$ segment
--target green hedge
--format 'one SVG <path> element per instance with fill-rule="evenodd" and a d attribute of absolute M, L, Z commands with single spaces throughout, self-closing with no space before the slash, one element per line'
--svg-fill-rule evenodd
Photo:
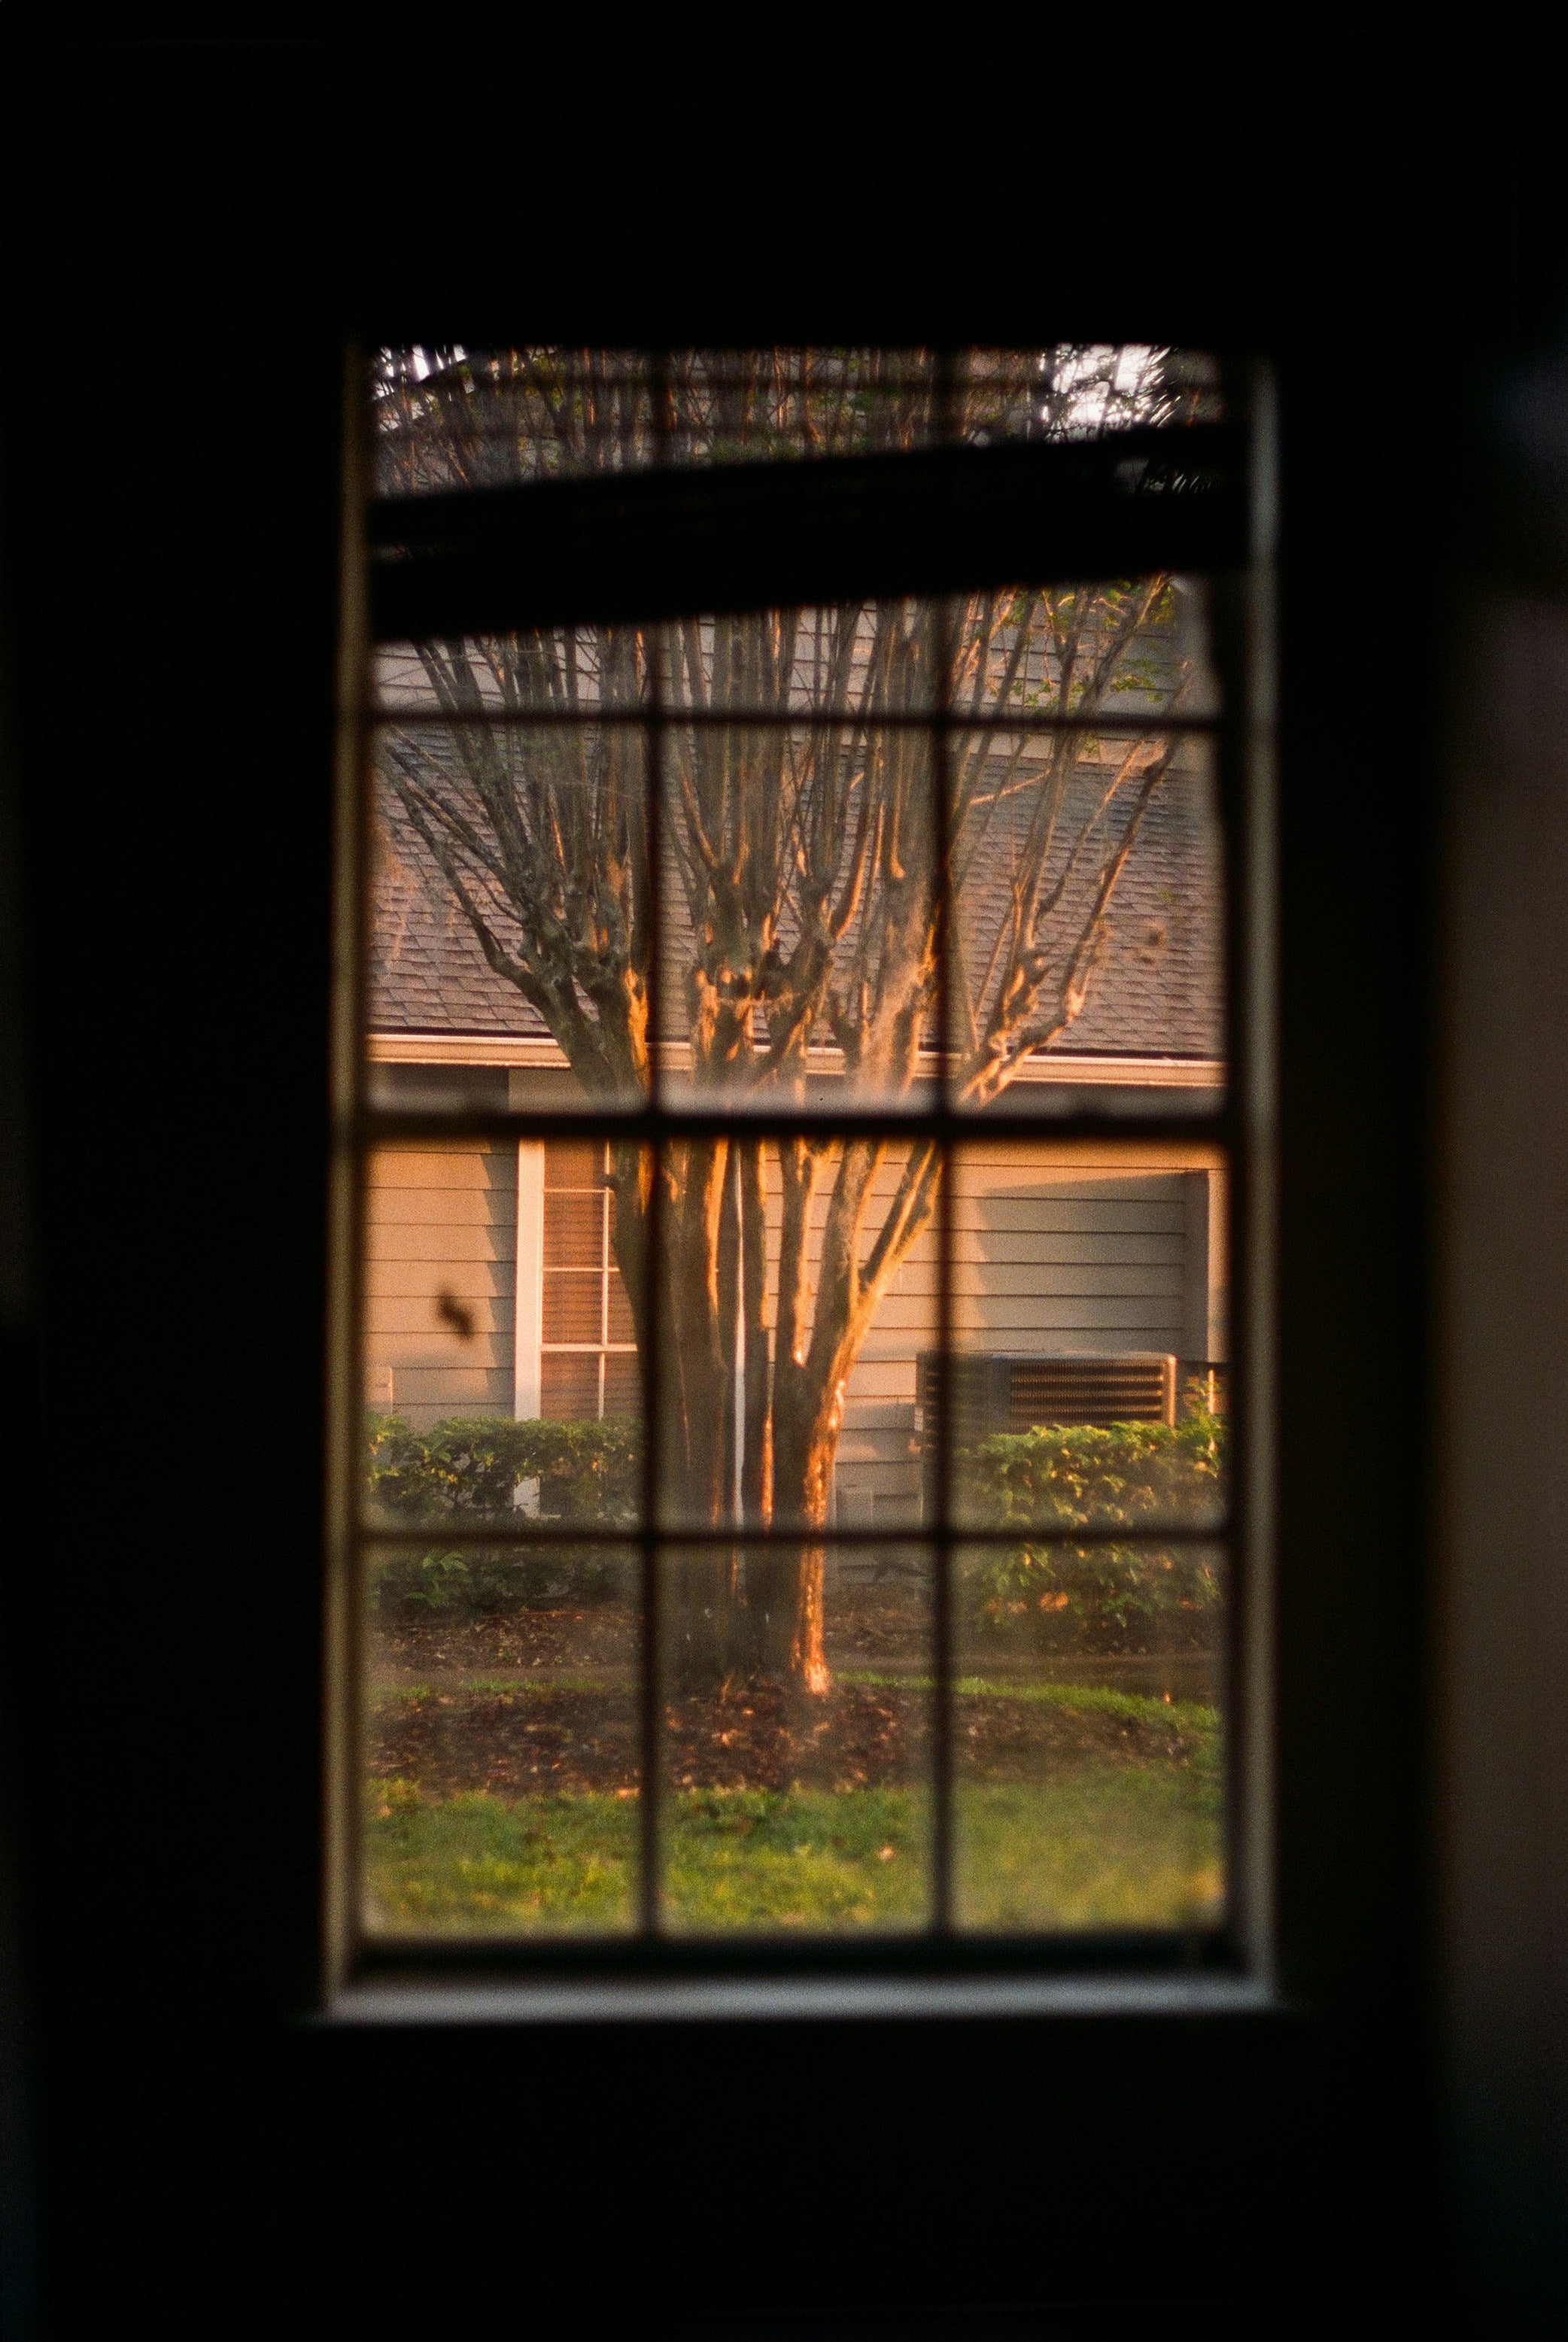
<path fill-rule="evenodd" d="M 1123 1652 L 1208 1647 L 1216 1638 L 1223 1592 L 1214 1550 L 1161 1543 L 1158 1530 L 1178 1525 L 1200 1526 L 1220 1518 L 1225 1456 L 1225 1424 L 1215 1415 L 1195 1410 L 1175 1425 L 1053 1427 L 988 1437 L 959 1456 L 955 1476 L 960 1517 L 981 1526 L 1025 1528 L 1041 1534 L 1016 1547 L 969 1558 L 963 1568 L 961 1600 L 979 1628 L 1063 1650 Z M 1077 1544 L 1072 1533 L 1092 1526 L 1127 1530 L 1140 1543 Z"/>
<path fill-rule="evenodd" d="M 1224 1426 L 1222 1417 L 1195 1411 L 1174 1425 L 1133 1423 L 1110 1426 L 1053 1426 L 988 1437 L 959 1454 L 955 1476 L 960 1517 L 977 1526 L 1069 1531 L 1093 1525 L 1139 1529 L 1211 1520 L 1218 1514 L 1224 1462 Z"/>
<path fill-rule="evenodd" d="M 1205 1647 L 1215 1639 L 1223 1593 L 1214 1553 L 1162 1542 L 1158 1531 L 1177 1523 L 1201 1526 L 1219 1514 L 1226 1442 L 1223 1419 L 1195 1411 L 1174 1426 L 1049 1428 L 989 1437 L 958 1456 L 955 1479 L 962 1520 L 1031 1533 L 1015 1546 L 964 1560 L 958 1592 L 963 1609 L 983 1632 L 1020 1636 L 1046 1648 L 1115 1651 Z M 494 1522 L 502 1534 L 514 1517 L 519 1483 L 537 1482 L 537 1518 L 562 1526 L 634 1527 L 643 1462 L 639 1430 L 629 1424 L 453 1417 L 421 1434 L 394 1416 L 370 1416 L 365 1463 L 371 1515 L 396 1526 Z M 471 1548 L 399 1553 L 378 1566 L 376 1597 L 382 1607 L 479 1608 L 603 1597 L 625 1584 L 625 1564 L 563 1541 L 521 1556 Z M 1129 1543 L 1082 1545 L 1072 1534 L 1093 1524 L 1127 1531 Z"/>
<path fill-rule="evenodd" d="M 514 1512 L 514 1491 L 524 1481 L 538 1482 L 537 1516 L 550 1521 L 596 1526 L 632 1526 L 636 1517 L 641 1457 L 641 1436 L 634 1426 L 615 1420 L 571 1422 L 494 1417 L 450 1418 L 419 1433 L 396 1416 L 371 1416 L 367 1427 L 366 1485 L 372 1512 L 399 1525 L 455 1517 L 507 1523 Z"/>
<path fill-rule="evenodd" d="M 614 1421 L 566 1422 L 495 1417 L 449 1418 L 421 1433 L 396 1416 L 373 1415 L 367 1419 L 365 1471 L 370 1516 L 395 1526 L 437 1526 L 444 1520 L 494 1524 L 501 1534 L 518 1516 L 515 1497 L 521 1483 L 537 1483 L 536 1507 L 529 1516 L 562 1526 L 630 1527 L 636 1518 L 641 1469 L 641 1437 L 634 1426 Z M 604 1597 L 624 1584 L 626 1565 L 613 1555 L 563 1544 L 534 1547 L 525 1555 L 474 1548 L 404 1552 L 382 1558 L 375 1574 L 375 1598 L 380 1607 L 486 1608 Z"/>

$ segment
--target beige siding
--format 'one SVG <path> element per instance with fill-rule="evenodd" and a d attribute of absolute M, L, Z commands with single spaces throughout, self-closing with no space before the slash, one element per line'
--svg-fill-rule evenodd
<path fill-rule="evenodd" d="M 976 1146 L 964 1153 L 954 1185 L 954 1336 L 964 1349 L 1019 1355 L 1158 1351 L 1196 1359 L 1195 1328 L 1209 1325 L 1208 1241 L 1198 1241 L 1194 1178 L 1208 1195 L 1209 1175 L 1183 1169 L 1066 1169 L 1028 1148 Z M 935 1305 L 935 1245 L 928 1236 L 914 1248 L 878 1313 L 849 1387 L 837 1476 L 838 1517 L 847 1523 L 882 1526 L 916 1517 L 920 1472 L 914 1432 L 915 1354 L 931 1344 Z"/>
<path fill-rule="evenodd" d="M 370 1406 L 396 1412 L 420 1429 L 453 1414 L 513 1412 L 516 1229 L 516 1148 L 507 1144 L 384 1149 L 369 1161 L 365 1202 L 365 1396 Z"/>
<path fill-rule="evenodd" d="M 1049 1149 L 980 1142 L 964 1151 L 954 1188 L 954 1333 L 963 1348 L 1022 1355 L 1159 1351 L 1193 1363 L 1223 1356 L 1223 1199 L 1219 1174 L 1184 1162 L 1065 1164 Z M 422 1427 L 450 1413 L 512 1413 L 515 1393 L 517 1192 L 514 1146 L 470 1145 L 385 1150 L 373 1160 L 366 1202 L 365 1390 L 372 1406 L 389 1405 Z M 920 1476 L 914 1428 L 916 1356 L 935 1340 L 935 1255 L 929 1234 L 912 1250 L 878 1313 L 849 1385 L 837 1478 L 841 1520 L 882 1525 L 914 1518 Z M 769 1178 L 769 1283 L 776 1278 L 778 1242 L 777 1167 Z M 810 1250 L 814 1260 L 832 1183 L 825 1178 L 814 1212 Z M 876 1194 L 891 1196 L 899 1165 L 885 1165 Z M 867 1218 L 868 1246 L 880 1220 L 874 1196 Z"/>

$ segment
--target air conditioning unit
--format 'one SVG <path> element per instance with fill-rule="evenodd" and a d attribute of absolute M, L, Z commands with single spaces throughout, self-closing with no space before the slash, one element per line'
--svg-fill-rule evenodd
<path fill-rule="evenodd" d="M 955 1439 L 962 1445 L 995 1432 L 1019 1432 L 1044 1426 L 1107 1425 L 1133 1421 L 1174 1423 L 1176 1411 L 1177 1360 L 1174 1354 L 1140 1352 L 1118 1355 L 993 1356 L 954 1354 L 948 1359 L 950 1405 Z M 917 1402 L 922 1430 L 934 1424 L 936 1354 L 926 1352 L 918 1359 Z"/>
<path fill-rule="evenodd" d="M 1107 1426 L 1124 1422 L 1174 1423 L 1176 1415 L 1177 1364 L 1175 1354 L 1142 1352 L 1115 1355 L 995 1356 L 953 1354 L 947 1358 L 953 1441 L 961 1448 L 994 1433 L 1017 1433 L 1048 1426 Z M 926 1511 L 929 1519 L 934 1501 L 936 1353 L 925 1352 L 918 1357 L 916 1429 L 922 1444 Z"/>

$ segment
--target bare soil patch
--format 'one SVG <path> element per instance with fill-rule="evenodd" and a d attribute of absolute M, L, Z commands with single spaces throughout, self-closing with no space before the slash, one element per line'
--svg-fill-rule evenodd
<path fill-rule="evenodd" d="M 376 1618 L 372 1628 L 372 1665 L 377 1678 L 425 1684 L 445 1677 L 624 1666 L 634 1657 L 638 1643 L 636 1616 L 624 1604 L 606 1603 L 472 1613 L 388 1614 Z"/>
<path fill-rule="evenodd" d="M 635 1696 L 627 1685 L 588 1689 L 539 1684 L 510 1691 L 434 1691 L 382 1701 L 373 1715 L 369 1770 L 374 1777 L 411 1779 L 435 1797 L 480 1790 L 508 1797 L 545 1792 L 633 1793 L 640 1773 Z M 716 1696 L 672 1701 L 664 1710 L 669 1782 L 677 1789 L 784 1789 L 794 1786 L 835 1789 L 918 1786 L 929 1771 L 930 1700 L 924 1691 L 842 1682 L 822 1699 L 808 1699 L 764 1682 L 734 1686 Z M 1127 1717 L 989 1692 L 954 1699 L 955 1753 L 965 1773 L 991 1778 L 1039 1777 L 1044 1768 L 1092 1757 L 1184 1762 L 1193 1743 L 1178 1722 Z"/>

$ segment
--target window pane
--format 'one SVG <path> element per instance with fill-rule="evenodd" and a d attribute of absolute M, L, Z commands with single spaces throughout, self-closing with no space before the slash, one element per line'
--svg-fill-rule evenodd
<path fill-rule="evenodd" d="M 381 495 L 405 495 L 509 485 L 521 481 L 620 470 L 650 461 L 651 417 L 647 357 L 643 352 L 530 350 L 471 353 L 450 349 L 378 352 L 372 365 L 373 411 L 376 427 L 376 487 Z"/>
<path fill-rule="evenodd" d="M 1224 1899 L 1222 1682 L 1223 1560 L 1219 1548 L 1145 1545 L 1084 1547 L 1046 1544 L 963 1551 L 955 1565 L 954 1606 L 957 1666 L 953 1705 L 954 1907 L 961 1927 L 984 1931 L 1164 1927 L 1218 1922 Z"/>
<path fill-rule="evenodd" d="M 1139 423 L 1213 420 L 1222 410 L 1213 361 L 1151 345 L 1060 345 L 1042 350 L 971 350 L 946 361 L 932 351 L 839 348 L 670 352 L 658 363 L 644 353 L 535 346 L 508 351 L 444 348 L 381 350 L 371 366 L 378 494 L 397 496 L 624 471 L 659 463 L 694 465 L 908 451 L 944 442 L 1095 435 Z"/>
<path fill-rule="evenodd" d="M 540 1192 L 539 1162 L 556 1151 L 508 1141 L 443 1141 L 381 1147 L 367 1158 L 364 1269 L 365 1505 L 372 1524 L 513 1522 L 518 1514 L 612 1528 L 631 1526 L 640 1511 L 643 1480 L 640 1390 L 634 1351 L 614 1368 L 612 1403 L 602 1391 L 607 1273 L 603 1262 L 613 1234 L 604 1186 L 588 1196 Z M 582 1204 L 595 1216 L 594 1267 L 562 1270 L 548 1265 L 551 1210 Z M 617 1161 L 625 1150 L 584 1149 L 588 1166 Z M 632 1148 L 628 1184 L 638 1195 L 638 1150 Z"/>
<path fill-rule="evenodd" d="M 600 1415 L 601 1359 L 598 1353 L 569 1352 L 544 1352 L 542 1361 L 541 1416 L 553 1420 L 594 1420 Z"/>
<path fill-rule="evenodd" d="M 671 1096 L 761 1106 L 929 1103 L 931 1066 L 920 1056 L 934 997 L 936 896 L 932 742 L 925 731 L 844 723 L 818 726 L 670 726 L 666 736 L 665 986 L 674 1045 L 667 1077 Z"/>
<path fill-rule="evenodd" d="M 450 718 L 470 711 L 493 720 L 542 715 L 587 723 L 607 715 L 635 716 L 652 709 L 651 658 L 667 706 L 691 711 L 807 716 L 930 713 L 937 704 L 936 604 L 914 601 L 701 616 L 645 627 L 586 624 L 466 638 L 458 646 L 404 643 L 382 646 L 375 655 L 375 688 L 378 706 L 388 714 Z"/>
<path fill-rule="evenodd" d="M 668 1785 L 664 1828 L 663 1880 L 667 1922 L 675 1932 L 820 1934 L 901 1930 L 928 1923 L 930 1897 L 931 1573 L 926 1549 L 911 1544 L 854 1553 L 818 1548 L 671 1549 L 663 1562 L 664 1712 Z M 791 1686 L 789 1653 L 803 1611 L 824 1601 L 830 1623 L 823 1674 L 813 1692 Z"/>
<path fill-rule="evenodd" d="M 632 1924 L 637 1903 L 638 1698 L 636 1667 L 640 1635 L 636 1556 L 619 1547 L 564 1545 L 542 1549 L 381 1550 L 370 1561 L 365 1627 L 364 1922 L 372 1937 L 621 1932 Z"/>
<path fill-rule="evenodd" d="M 1223 859 L 1210 744 L 1187 736 L 997 733 L 962 736 L 954 749 L 958 836 L 954 866 L 954 953 L 950 986 L 953 1091 L 958 1106 L 1003 1113 L 1192 1114 L 1218 1107 L 1224 1089 Z"/>
<path fill-rule="evenodd" d="M 380 645 L 374 655 L 373 685 L 375 705 L 388 716 L 450 720 L 464 716 L 496 722 L 543 715 L 555 720 L 592 722 L 595 717 L 636 716 L 649 707 L 648 646 L 663 638 L 663 630 L 616 625 L 574 625 L 544 629 L 519 628 L 440 644 L 404 642 Z"/>
<path fill-rule="evenodd" d="M 368 1051 L 373 1058 L 413 1036 L 475 1053 L 481 1042 L 513 1077 L 507 1094 L 531 1105 L 640 1102 L 648 1086 L 651 933 L 644 740 L 638 730 L 590 726 L 523 726 L 475 722 L 388 723 L 375 733 L 375 786 Z M 479 650 L 449 645 L 431 653 L 450 696 L 478 698 Z"/>
<path fill-rule="evenodd" d="M 873 720 L 878 716 L 930 714 L 940 705 L 938 606 L 929 601 L 910 600 L 699 616 L 665 625 L 654 630 L 663 649 L 664 686 L 671 706 L 698 713 L 726 711 L 819 719 Z"/>
<path fill-rule="evenodd" d="M 916 1361 L 935 1341 L 935 1271 L 931 1231 L 936 1196 L 934 1150 L 929 1143 L 821 1142 L 733 1141 L 716 1176 L 703 1146 L 668 1144 L 664 1157 L 668 1228 L 661 1313 L 662 1523 L 676 1530 L 733 1522 L 892 1528 L 919 1524 L 921 1478 L 916 1427 Z M 704 1182 L 718 1176 L 719 1211 L 701 1208 Z"/>
<path fill-rule="evenodd" d="M 644 1405 L 640 1361 L 635 1352 L 608 1351 L 604 1359 L 604 1414 L 605 1420 L 641 1419 Z"/>
<path fill-rule="evenodd" d="M 953 657 L 952 709 L 958 717 L 1110 720 L 1118 725 L 1170 715 L 1187 718 L 1213 716 L 1219 709 L 1219 689 L 1211 655 L 1208 585 L 1203 579 L 1157 576 L 1122 581 L 1072 583 L 1045 587 L 1002 586 L 953 600 L 948 606 Z M 955 759 L 987 755 L 982 739 L 961 733 Z"/>
<path fill-rule="evenodd" d="M 414 1432 L 426 1433 L 445 1417 L 513 1414 L 518 1209 L 516 1146 L 501 1141 L 383 1147 L 370 1156 L 365 1173 L 364 1287 L 364 1400 L 373 1416 L 394 1417 Z"/>
<path fill-rule="evenodd" d="M 951 1503 L 959 1526 L 986 1527 L 1219 1526 L 1226 1510 L 1226 1181 L 1223 1157 L 1212 1149 L 1032 1145 L 1013 1139 L 965 1146 L 953 1151 L 953 1356 L 950 1366 Z M 922 1364 L 923 1428 L 935 1434 L 934 1362 Z"/>
<path fill-rule="evenodd" d="M 593 1195 L 564 1194 L 552 1190 L 551 1169 L 547 1156 L 544 1210 L 544 1264 L 546 1271 L 574 1270 L 602 1271 L 605 1246 L 605 1227 L 604 1175 L 600 1169 Z"/>
<path fill-rule="evenodd" d="M 543 1284 L 543 1336 L 544 1343 L 589 1343 L 597 1345 L 603 1342 L 604 1282 L 603 1272 L 561 1271 L 545 1267 Z"/>
<path fill-rule="evenodd" d="M 619 1268 L 612 1266 L 608 1276 L 606 1338 L 613 1346 L 634 1343 L 635 1332 L 631 1300 Z"/>
<path fill-rule="evenodd" d="M 604 1184 L 607 1158 L 605 1147 L 599 1142 L 551 1139 L 544 1149 L 544 1186 L 547 1200 L 556 1195 L 601 1193 Z M 587 1239 L 591 1245 L 595 1239 L 591 1232 Z"/>

